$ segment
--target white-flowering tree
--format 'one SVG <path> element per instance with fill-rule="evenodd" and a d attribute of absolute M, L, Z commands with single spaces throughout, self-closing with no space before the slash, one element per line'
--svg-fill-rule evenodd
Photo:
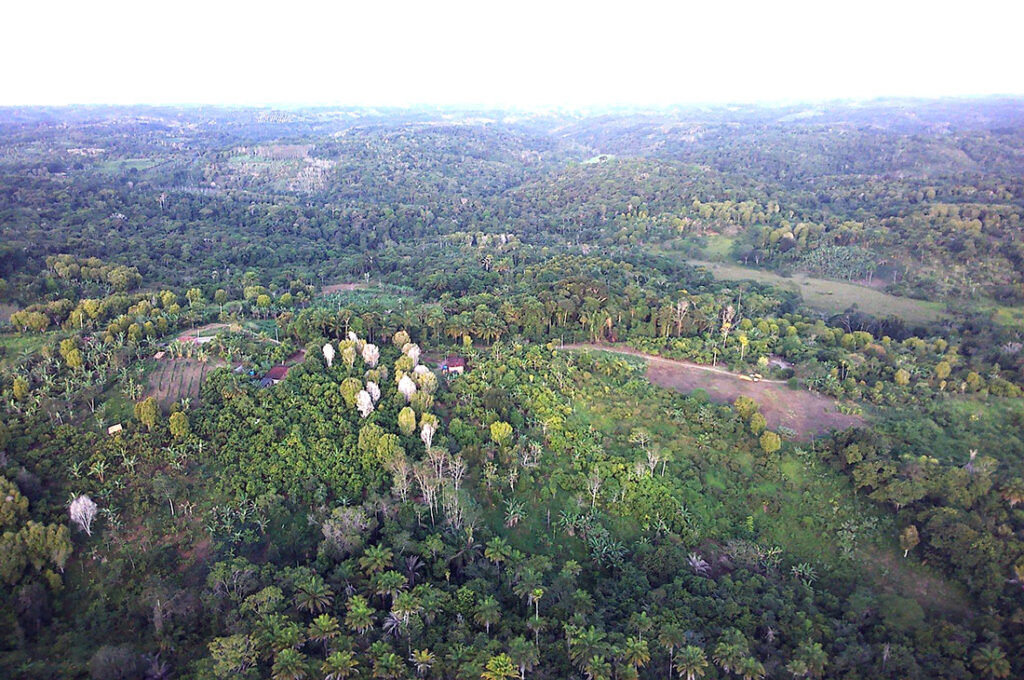
<path fill-rule="evenodd" d="M 427 451 L 431 451 L 433 437 L 436 431 L 436 425 L 432 422 L 424 422 L 421 427 L 421 439 L 424 443 Z"/>
<path fill-rule="evenodd" d="M 91 536 L 91 524 L 97 512 L 97 504 L 87 495 L 80 495 L 73 500 L 69 507 L 69 512 L 71 520 L 81 528 L 86 534 Z"/>
<path fill-rule="evenodd" d="M 362 418 L 365 418 L 374 411 L 373 401 L 371 395 L 366 390 L 362 390 L 357 394 L 356 401 L 356 406 Z"/>
<path fill-rule="evenodd" d="M 374 403 L 378 402 L 381 396 L 381 392 L 380 388 L 377 383 L 371 381 L 366 383 L 366 390 L 370 395 Z"/>
<path fill-rule="evenodd" d="M 335 350 L 332 344 L 328 342 L 324 345 L 322 349 L 325 360 L 329 369 L 332 367 L 335 356 L 336 355 Z"/>
<path fill-rule="evenodd" d="M 406 374 L 401 377 L 398 383 L 398 391 L 405 396 L 407 402 L 411 399 L 413 394 L 417 391 L 416 383 Z"/>
<path fill-rule="evenodd" d="M 372 368 L 376 367 L 379 360 L 380 353 L 378 346 L 368 343 L 362 347 L 362 358 L 367 365 Z"/>
<path fill-rule="evenodd" d="M 354 331 L 349 331 L 347 335 L 348 340 L 354 344 L 358 342 L 360 340 L 359 339 L 357 335 Z"/>
<path fill-rule="evenodd" d="M 421 365 L 417 365 L 413 370 L 413 375 L 417 377 L 422 375 L 431 373 L 431 370 L 425 366 Z"/>

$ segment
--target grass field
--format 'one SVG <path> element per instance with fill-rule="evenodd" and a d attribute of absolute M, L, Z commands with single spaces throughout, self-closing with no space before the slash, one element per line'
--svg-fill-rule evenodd
<path fill-rule="evenodd" d="M 738 265 L 696 260 L 691 260 L 689 264 L 706 268 L 716 279 L 729 280 L 752 280 L 798 291 L 807 305 L 816 310 L 828 313 L 842 313 L 855 304 L 858 310 L 876 316 L 896 316 L 912 323 L 924 323 L 939 320 L 946 317 L 943 304 L 896 296 L 865 286 L 849 283 L 799 275 L 787 278 L 773 272 Z"/>
<path fill-rule="evenodd" d="M 0 366 L 12 366 L 23 352 L 37 352 L 43 345 L 54 341 L 54 333 L 39 333 L 17 334 L 0 334 Z"/>
<path fill-rule="evenodd" d="M 1002 325 L 1024 328 L 1024 308 L 1018 307 L 999 306 L 996 309 L 993 316 L 994 321 Z"/>
<path fill-rule="evenodd" d="M 704 256 L 711 260 L 718 262 L 726 259 L 730 253 L 736 239 L 732 237 L 717 235 L 708 236 L 707 245 L 704 249 Z"/>

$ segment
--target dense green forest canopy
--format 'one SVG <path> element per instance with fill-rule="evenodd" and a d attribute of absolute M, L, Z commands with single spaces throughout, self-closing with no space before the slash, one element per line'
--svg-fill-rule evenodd
<path fill-rule="evenodd" d="M 0 109 L 0 676 L 16 678 L 325 678 L 587 678 L 1006 678 L 1024 673 L 1024 101 L 989 99 L 591 112 L 108 107 Z"/>

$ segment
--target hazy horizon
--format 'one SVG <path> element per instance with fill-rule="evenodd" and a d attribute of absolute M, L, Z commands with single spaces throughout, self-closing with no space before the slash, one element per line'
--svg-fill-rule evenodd
<path fill-rule="evenodd" d="M 119 1 L 60 10 L 22 5 L 11 10 L 11 38 L 0 47 L 0 54 L 11 67 L 0 80 L 0 106 L 118 105 L 432 108 L 530 110 L 820 103 L 898 98 L 952 98 L 1024 95 L 1024 79 L 1016 70 L 1014 29 L 1024 17 L 1024 9 L 985 0 L 953 9 L 933 3 L 860 3 L 854 7 L 792 2 L 769 6 L 745 3 L 665 9 L 646 1 L 616 11 L 579 5 L 520 3 L 511 8 L 462 2 L 325 9 L 301 2 L 278 14 L 187 0 L 168 11 Z"/>

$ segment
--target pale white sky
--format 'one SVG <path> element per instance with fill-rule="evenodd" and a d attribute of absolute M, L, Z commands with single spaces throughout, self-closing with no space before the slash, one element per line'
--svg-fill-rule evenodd
<path fill-rule="evenodd" d="M 625 0 L 621 3 L 477 0 L 473 2 L 314 2 L 283 0 L 274 3 L 179 0 L 85 1 L 12 0 L 2 13 L 5 30 L 0 45 L 0 105 L 98 103 L 308 104 L 533 107 L 771 101 L 902 96 L 1024 94 L 1024 57 L 1019 48 L 1024 2 L 980 0 L 958 3 L 887 0 L 791 2 L 657 2 Z"/>

